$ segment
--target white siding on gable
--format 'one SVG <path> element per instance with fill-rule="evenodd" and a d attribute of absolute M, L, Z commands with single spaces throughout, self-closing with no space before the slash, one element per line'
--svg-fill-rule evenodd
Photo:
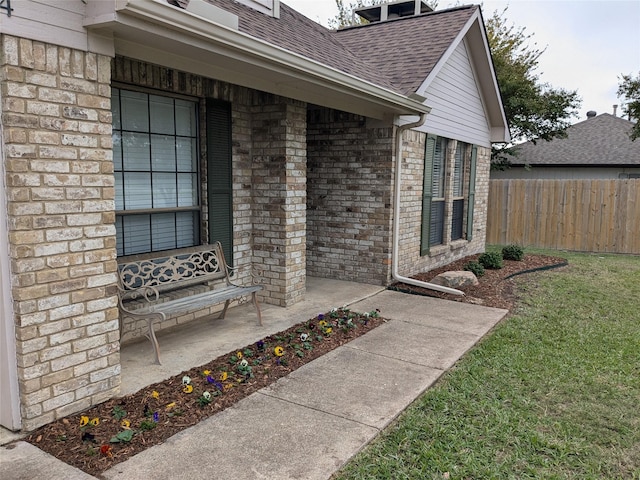
<path fill-rule="evenodd" d="M 490 148 L 490 130 L 482 100 L 464 41 L 462 41 L 452 53 L 445 65 L 436 73 L 435 77 L 428 85 L 425 92 L 418 92 L 427 98 L 425 103 L 432 108 L 431 113 L 427 115 L 425 123 L 419 130 L 433 134 L 466 142 Z"/>
<path fill-rule="evenodd" d="M 13 0 L 11 4 L 12 10 L 10 18 L 5 11 L 0 10 L 2 33 L 81 50 L 87 50 L 87 32 L 83 25 L 86 5 L 80 0 Z"/>

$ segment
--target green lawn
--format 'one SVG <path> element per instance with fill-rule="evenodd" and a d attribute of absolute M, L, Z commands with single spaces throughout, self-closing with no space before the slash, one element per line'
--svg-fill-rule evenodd
<path fill-rule="evenodd" d="M 530 274 L 518 278 L 522 299 L 516 311 L 470 352 L 432 388 L 414 403 L 394 424 L 336 475 L 336 479 L 559 479 L 640 479 L 640 257 L 580 254 L 561 252 L 538 251 L 568 258 L 570 266 L 562 270 Z"/>

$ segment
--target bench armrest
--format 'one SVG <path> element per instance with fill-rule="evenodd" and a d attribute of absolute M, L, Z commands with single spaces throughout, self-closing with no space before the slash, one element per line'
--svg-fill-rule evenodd
<path fill-rule="evenodd" d="M 230 285 L 242 286 L 233 281 L 239 278 L 240 272 L 249 269 L 250 285 L 262 285 L 263 281 L 263 269 L 260 267 L 253 264 L 249 264 L 240 266 L 232 267 L 227 265 L 227 272 Z"/>
<path fill-rule="evenodd" d="M 131 313 L 136 309 L 127 309 L 125 301 L 128 300 L 136 300 L 143 299 L 149 303 L 156 302 L 159 298 L 159 293 L 156 287 L 151 286 L 147 286 L 136 289 L 128 290 L 123 289 L 121 285 L 118 285 L 118 294 L 120 308 L 127 313 Z"/>

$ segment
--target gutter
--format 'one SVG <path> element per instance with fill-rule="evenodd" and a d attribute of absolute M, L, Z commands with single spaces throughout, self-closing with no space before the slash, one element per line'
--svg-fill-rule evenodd
<path fill-rule="evenodd" d="M 421 281 L 402 276 L 398 272 L 400 211 L 401 185 L 402 141 L 402 133 L 406 130 L 421 126 L 425 123 L 426 117 L 426 113 L 422 113 L 418 121 L 404 125 L 398 127 L 396 137 L 395 179 L 394 196 L 393 235 L 392 270 L 392 278 L 396 281 L 415 286 L 460 296 L 464 296 L 464 292 L 459 290 L 435 284 Z"/>

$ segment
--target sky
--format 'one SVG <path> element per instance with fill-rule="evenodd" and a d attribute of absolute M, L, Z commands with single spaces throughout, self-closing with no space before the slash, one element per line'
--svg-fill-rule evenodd
<path fill-rule="evenodd" d="M 640 0 L 484 0 L 460 0 L 460 4 L 478 3 L 483 5 L 483 15 L 485 19 L 490 17 L 495 10 L 501 12 L 508 6 L 504 16 L 509 24 L 525 28 L 525 33 L 533 35 L 529 42 L 538 49 L 546 49 L 540 58 L 537 73 L 541 81 L 554 87 L 572 91 L 576 89 L 583 102 L 577 116 L 571 119 L 572 124 L 586 119 L 587 111 L 593 110 L 599 113 L 613 113 L 613 105 L 622 103 L 616 94 L 622 74 L 640 75 Z M 281 0 L 286 4 L 313 20 L 326 26 L 329 19 L 338 15 L 335 0 Z M 439 0 L 438 9 L 454 6 L 455 2 L 448 0 Z M 620 106 L 617 111 L 620 117 L 621 111 Z"/>

